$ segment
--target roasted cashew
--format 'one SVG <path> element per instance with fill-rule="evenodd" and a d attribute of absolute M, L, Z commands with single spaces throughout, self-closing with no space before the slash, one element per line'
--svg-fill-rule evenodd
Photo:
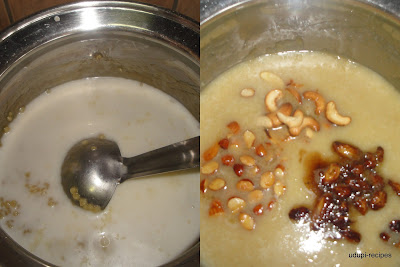
<path fill-rule="evenodd" d="M 242 89 L 240 93 L 242 97 L 251 97 L 255 95 L 255 90 L 252 88 L 246 88 Z"/>
<path fill-rule="evenodd" d="M 272 127 L 277 127 L 281 125 L 282 123 L 277 116 L 277 112 L 279 112 L 287 116 L 288 116 L 292 113 L 293 107 L 290 103 L 285 103 L 280 106 L 280 107 L 276 112 L 272 112 L 266 115 L 271 120 L 272 124 Z"/>
<path fill-rule="evenodd" d="M 282 79 L 277 75 L 273 73 L 265 71 L 264 71 L 260 73 L 260 78 L 269 83 L 273 88 L 278 89 L 283 89 L 284 87 L 284 83 Z"/>
<path fill-rule="evenodd" d="M 290 88 L 286 88 L 287 91 L 294 96 L 298 103 L 300 104 L 302 103 L 302 99 L 301 96 L 298 91 L 294 89 L 289 87 Z"/>
<path fill-rule="evenodd" d="M 332 101 L 330 101 L 326 106 L 326 110 L 325 114 L 327 119 L 331 122 L 335 124 L 340 126 L 344 126 L 348 125 L 351 121 L 351 118 L 346 116 L 343 116 L 339 114 L 336 108 L 336 104 Z"/>
<path fill-rule="evenodd" d="M 283 95 L 283 94 L 282 90 L 276 89 L 271 91 L 266 95 L 265 100 L 265 104 L 268 110 L 268 111 L 273 112 L 277 110 L 277 100 L 281 98 Z"/>
<path fill-rule="evenodd" d="M 305 116 L 302 123 L 300 126 L 296 127 L 289 128 L 289 133 L 293 136 L 298 136 L 304 128 L 308 127 L 309 128 L 316 132 L 320 130 L 320 126 L 319 124 L 314 118 L 306 116 L 306 118 Z"/>
<path fill-rule="evenodd" d="M 315 114 L 318 115 L 324 112 L 326 103 L 325 99 L 318 93 L 313 91 L 307 91 L 303 93 L 303 96 L 307 99 L 314 101 L 316 107 L 315 110 Z"/>
<path fill-rule="evenodd" d="M 266 116 L 262 116 L 258 118 L 257 119 L 257 123 L 256 121 L 257 126 L 260 126 L 266 128 L 271 128 L 273 127 L 273 123 L 270 117 Z"/>
<path fill-rule="evenodd" d="M 284 114 L 280 112 L 277 112 L 277 116 L 280 121 L 285 124 L 290 128 L 292 128 L 300 126 L 302 124 L 304 117 L 304 115 L 302 111 L 300 110 L 296 110 L 293 115 L 294 116 L 289 116 Z"/>

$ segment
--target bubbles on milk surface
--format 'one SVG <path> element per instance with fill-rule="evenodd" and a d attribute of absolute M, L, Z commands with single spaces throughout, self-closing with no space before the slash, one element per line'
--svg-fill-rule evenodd
<path fill-rule="evenodd" d="M 102 134 L 107 138 L 117 141 L 123 156 L 130 157 L 176 142 L 199 135 L 199 123 L 179 102 L 159 90 L 132 80 L 105 77 L 84 79 L 70 82 L 51 89 L 48 93 L 44 93 L 35 99 L 24 108 L 24 112 L 15 116 L 9 125 L 10 131 L 1 139 L 0 156 L 0 196 L 5 201 L 16 201 L 15 210 L 20 215 L 12 217 L 11 213 L 0 220 L 1 227 L 18 243 L 37 256 L 54 264 L 65 266 L 131 264 L 143 266 L 159 265 L 170 261 L 196 242 L 199 234 L 199 215 L 197 209 L 191 209 L 192 205 L 198 207 L 199 197 L 197 191 L 198 173 L 189 171 L 174 175 L 159 175 L 152 178 L 126 182 L 120 185 L 106 210 L 98 214 L 85 211 L 71 204 L 61 186 L 59 173 L 64 156 L 71 146 L 81 139 Z"/>

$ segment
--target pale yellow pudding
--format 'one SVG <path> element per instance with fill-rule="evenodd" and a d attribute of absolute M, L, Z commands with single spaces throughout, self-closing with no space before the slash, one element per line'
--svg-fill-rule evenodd
<path fill-rule="evenodd" d="M 201 243 L 201 263 L 206 266 L 400 266 L 399 236 L 397 232 L 388 226 L 392 221 L 400 219 L 400 199 L 387 181 L 400 182 L 400 143 L 397 136 L 400 131 L 400 94 L 388 83 L 374 72 L 353 62 L 326 54 L 310 52 L 293 52 L 274 55 L 267 55 L 238 65 L 222 74 L 201 92 L 201 148 L 202 156 L 200 209 Z M 346 230 L 329 237 L 326 233 L 329 227 L 335 228 L 332 223 L 327 223 L 325 229 L 315 230 L 307 220 L 294 221 L 288 217 L 292 209 L 303 206 L 309 209 L 315 223 L 316 195 L 305 183 L 305 178 L 309 173 L 311 153 L 316 152 L 326 159 L 335 158 L 332 145 L 336 140 L 353 145 L 365 152 L 375 153 L 380 145 L 384 151 L 383 160 L 376 169 L 367 170 L 371 175 L 376 173 L 383 177 L 384 187 L 378 189 L 388 196 L 382 207 L 368 199 L 368 210 L 364 215 L 349 201 L 349 218 L 352 222 L 346 222 Z M 277 126 L 269 115 L 280 110 L 281 125 Z M 300 116 L 303 122 L 307 116 L 309 124 L 299 130 Z M 358 238 L 349 238 L 349 228 L 359 234 Z M 285 109 L 279 109 L 289 102 L 292 109 L 287 115 Z M 316 93 L 325 100 L 323 104 L 316 97 L 304 92 Z M 381 237 L 383 232 L 391 236 L 387 242 Z M 236 132 L 237 127 L 231 122 L 236 122 L 240 129 Z M 359 197 L 361 193 L 354 193 L 354 197 Z"/>

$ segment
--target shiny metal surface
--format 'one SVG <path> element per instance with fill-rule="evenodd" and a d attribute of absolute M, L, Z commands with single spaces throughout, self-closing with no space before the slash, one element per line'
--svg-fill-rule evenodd
<path fill-rule="evenodd" d="M 232 1 L 225 2 L 235 4 L 228 9 L 220 3 L 213 7 L 219 11 L 207 17 L 202 16 L 201 29 L 201 88 L 205 87 L 210 81 L 229 68 L 243 61 L 267 54 L 287 51 L 302 50 L 319 51 L 347 58 L 370 68 L 385 78 L 397 88 L 400 88 L 400 21 L 398 16 L 391 12 L 385 12 L 383 8 L 365 1 L 345 0 L 312 0 L 304 1 L 282 0 L 273 0 L 267 1 L 256 0 L 239 3 Z M 384 8 L 394 10 L 400 6 L 392 2 Z M 201 0 L 203 7 L 213 2 Z M 209 14 L 203 11 L 203 15 Z"/>
<path fill-rule="evenodd" d="M 9 111 L 16 115 L 19 109 L 48 89 L 66 82 L 87 77 L 111 76 L 136 80 L 150 85 L 172 96 L 186 107 L 199 120 L 199 24 L 168 10 L 139 3 L 118 1 L 91 1 L 71 4 L 50 9 L 32 16 L 10 27 L 0 34 L 0 127 L 4 128 L 9 123 L 6 118 Z M 28 252 L 13 241 L 4 231 L 0 228 L 0 266 L 52 266 Z M 199 241 L 178 258 L 164 266 L 199 266 Z"/>
<path fill-rule="evenodd" d="M 210 19 L 211 19 L 224 11 L 228 9 L 233 8 L 237 5 L 252 1 L 253 0 L 200 0 L 200 14 L 201 24 Z M 386 12 L 391 13 L 395 15 L 400 15 L 400 1 L 394 0 L 359 0 L 359 2 L 363 2 L 380 8 Z M 298 3 L 307 3 L 307 1 L 301 0 L 297 0 Z M 295 0 L 290 2 L 296 2 Z M 327 0 L 320 0 L 325 1 Z"/>
<path fill-rule="evenodd" d="M 200 137 L 195 137 L 190 139 L 175 143 L 131 158 L 126 158 L 122 157 L 117 143 L 111 140 L 96 138 L 84 139 L 73 146 L 68 152 L 63 163 L 61 173 L 61 180 L 64 190 L 67 195 L 77 206 L 81 206 L 79 200 L 74 198 L 70 188 L 77 188 L 80 197 L 86 199 L 88 203 L 99 206 L 102 210 L 107 206 L 113 195 L 118 185 L 128 179 L 139 178 L 149 175 L 194 168 L 198 168 L 200 160 Z"/>

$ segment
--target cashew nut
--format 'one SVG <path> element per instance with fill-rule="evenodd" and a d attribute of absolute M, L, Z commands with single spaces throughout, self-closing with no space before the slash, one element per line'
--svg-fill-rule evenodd
<path fill-rule="evenodd" d="M 289 128 L 289 133 L 293 136 L 298 136 L 304 128 L 308 127 L 309 128 L 316 132 L 320 130 L 320 126 L 319 124 L 314 118 L 306 116 L 306 118 L 305 116 L 302 123 L 300 126 L 296 127 Z"/>
<path fill-rule="evenodd" d="M 260 73 L 260 78 L 261 78 L 270 84 L 273 88 L 278 88 L 276 89 L 283 88 L 284 88 L 284 83 L 282 79 L 277 75 L 273 73 L 265 71 L 264 71 Z"/>
<path fill-rule="evenodd" d="M 336 104 L 332 101 L 331 101 L 327 103 L 325 115 L 327 119 L 331 122 L 335 124 L 340 126 L 344 126 L 348 125 L 351 121 L 351 118 L 346 116 L 343 116 L 339 114 L 336 108 Z"/>
<path fill-rule="evenodd" d="M 285 124 L 290 128 L 297 127 L 301 125 L 303 121 L 304 115 L 302 111 L 300 110 L 296 110 L 293 115 L 294 116 L 288 116 L 280 112 L 277 112 L 277 116 L 281 122 Z"/>
<path fill-rule="evenodd" d="M 257 119 L 257 123 L 256 121 L 257 126 L 260 126 L 266 128 L 271 128 L 273 127 L 273 123 L 271 119 L 267 116 L 262 116 L 258 118 Z"/>
<path fill-rule="evenodd" d="M 322 113 L 325 109 L 325 105 L 326 101 L 325 100 L 319 93 L 312 91 L 307 91 L 303 93 L 303 96 L 307 99 L 314 101 L 316 107 L 315 110 L 315 114 L 318 115 Z"/>
<path fill-rule="evenodd" d="M 276 89 L 271 91 L 266 95 L 265 100 L 265 104 L 268 110 L 268 111 L 273 112 L 277 110 L 277 100 L 281 98 L 283 95 L 283 94 L 282 90 Z"/>
<path fill-rule="evenodd" d="M 302 102 L 302 100 L 301 96 L 298 91 L 292 88 L 286 88 L 287 91 L 289 91 L 289 93 L 293 95 L 299 104 L 303 103 Z"/>
<path fill-rule="evenodd" d="M 272 112 L 266 115 L 271 120 L 272 124 L 272 128 L 273 126 L 274 128 L 280 126 L 282 123 L 279 119 L 277 115 L 278 112 L 288 116 L 292 113 L 293 107 L 290 103 L 285 103 L 280 106 L 280 107 L 276 112 Z"/>
<path fill-rule="evenodd" d="M 242 90 L 241 91 L 240 93 L 242 97 L 251 97 L 255 95 L 255 90 L 251 88 L 246 88 Z"/>

